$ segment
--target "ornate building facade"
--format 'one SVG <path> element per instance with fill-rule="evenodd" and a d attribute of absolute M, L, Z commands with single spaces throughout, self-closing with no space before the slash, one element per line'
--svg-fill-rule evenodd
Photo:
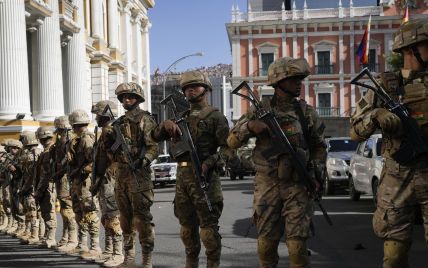
<path fill-rule="evenodd" d="M 154 0 L 9 0 L 0 2 L 0 138 L 14 136 L 24 130 L 34 130 L 40 125 L 51 125 L 54 118 L 71 112 L 76 109 L 83 109 L 90 113 L 91 105 L 99 100 L 108 99 L 117 102 L 114 91 L 118 83 L 133 81 L 143 86 L 146 96 L 144 108 L 150 110 L 150 77 L 149 32 L 150 24 L 147 13 L 148 9 L 154 7 Z"/>
<path fill-rule="evenodd" d="M 240 11 L 238 6 L 232 7 L 232 20 L 226 26 L 232 53 L 232 67 L 234 86 L 238 85 L 240 81 L 247 80 L 261 97 L 273 95 L 273 87 L 266 86 L 267 78 L 267 71 L 269 64 L 279 57 L 289 56 L 294 57 L 303 57 L 308 60 L 312 75 L 305 79 L 301 96 L 310 104 L 316 107 L 320 115 L 326 117 L 348 117 L 353 110 L 356 103 L 365 91 L 348 83 L 362 69 L 355 54 L 371 14 L 371 26 L 369 58 L 369 68 L 375 72 L 383 72 L 389 69 L 386 59 L 391 53 L 393 34 L 401 24 L 403 9 L 400 1 L 389 1 L 385 0 L 373 1 L 376 5 L 362 7 L 354 6 L 353 1 L 349 0 L 344 7 L 342 0 L 337 0 L 337 6 L 331 8 L 311 9 L 308 5 L 306 0 L 301 1 L 279 0 L 248 0 L 246 13 Z M 416 18 L 428 15 L 427 5 L 428 1 L 411 1 L 410 18 Z M 237 96 L 233 96 L 233 120 L 237 119 L 248 110 L 248 103 Z M 303 5 L 302 9 L 296 9 L 296 1 Z"/>

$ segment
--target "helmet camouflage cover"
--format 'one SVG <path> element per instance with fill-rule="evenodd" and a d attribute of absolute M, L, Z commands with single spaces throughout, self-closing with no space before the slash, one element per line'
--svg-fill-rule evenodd
<path fill-rule="evenodd" d="M 108 112 L 104 113 L 106 107 L 109 106 L 112 112 L 114 117 L 118 116 L 117 115 L 117 106 L 115 102 L 108 100 L 103 100 L 98 102 L 92 106 L 91 113 L 101 116 L 110 116 L 110 114 Z"/>
<path fill-rule="evenodd" d="M 74 111 L 69 115 L 69 121 L 72 126 L 77 125 L 89 124 L 91 120 L 85 110 L 78 109 Z"/>
<path fill-rule="evenodd" d="M 209 78 L 207 74 L 202 72 L 203 71 L 186 71 L 188 72 L 184 72 L 181 76 L 180 83 L 180 87 L 181 87 L 183 91 L 187 86 L 192 85 L 199 85 L 203 86 L 211 91 L 212 91 L 212 85 Z"/>
<path fill-rule="evenodd" d="M 25 146 L 38 145 L 39 143 L 36 137 L 36 133 L 34 132 L 29 131 L 25 131 L 20 134 L 20 141 L 22 142 L 23 146 Z"/>
<path fill-rule="evenodd" d="M 6 146 L 11 147 L 15 147 L 21 149 L 22 149 L 23 145 L 19 140 L 13 139 L 8 139 L 6 145 Z"/>
<path fill-rule="evenodd" d="M 302 77 L 302 79 L 306 77 L 310 74 L 309 67 L 308 63 L 307 63 L 306 59 L 300 58 L 301 59 L 296 59 L 289 57 L 284 57 L 278 59 L 271 63 L 268 69 L 268 85 L 274 86 L 280 81 L 287 78 L 294 77 Z"/>
<path fill-rule="evenodd" d="M 403 48 L 420 42 L 428 40 L 428 17 L 423 19 L 418 19 L 410 21 L 407 23 L 403 24 L 400 28 L 394 35 L 393 52 L 399 52 Z"/>
<path fill-rule="evenodd" d="M 55 117 L 54 124 L 55 128 L 60 129 L 71 129 L 71 126 L 69 122 L 68 116 L 60 116 L 56 118 Z"/>
<path fill-rule="evenodd" d="M 36 135 L 39 140 L 46 138 L 52 138 L 54 134 L 52 129 L 50 127 L 44 126 L 42 126 L 38 128 L 36 132 Z"/>
<path fill-rule="evenodd" d="M 115 91 L 115 93 L 119 101 L 122 102 L 122 98 L 123 94 L 133 94 L 137 96 L 140 101 L 140 102 L 144 102 L 145 100 L 144 92 L 141 86 L 134 82 L 126 82 L 128 83 L 123 83 L 119 84 Z"/>

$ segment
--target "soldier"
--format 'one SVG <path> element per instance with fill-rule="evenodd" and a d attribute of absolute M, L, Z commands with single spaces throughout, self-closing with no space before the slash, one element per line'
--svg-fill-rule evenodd
<path fill-rule="evenodd" d="M 185 247 L 186 259 L 186 267 L 198 267 L 201 244 L 200 239 L 206 247 L 207 267 L 219 267 L 221 252 L 221 238 L 218 225 L 223 207 L 223 198 L 220 181 L 216 168 L 221 156 L 228 160 L 232 153 L 225 142 L 229 131 L 227 119 L 217 108 L 208 105 L 208 91 L 212 91 L 212 85 L 207 75 L 199 71 L 184 72 L 179 83 L 183 92 L 191 107 L 184 114 L 202 165 L 202 174 L 209 174 L 209 185 L 208 198 L 212 204 L 212 211 L 209 210 L 205 197 L 190 161 L 190 154 L 186 153 L 176 156 L 176 151 L 182 151 L 179 140 L 180 131 L 177 125 L 171 120 L 164 121 L 153 133 L 153 137 L 158 141 L 174 138 L 171 148 L 171 155 L 175 156 L 178 166 L 175 197 L 174 202 L 174 212 L 181 225 L 180 236 Z"/>
<path fill-rule="evenodd" d="M 138 232 L 142 249 L 143 267 L 152 267 L 152 253 L 154 246 L 154 226 L 150 209 L 153 203 L 153 185 L 150 174 L 150 162 L 158 156 L 158 147 L 156 143 L 151 137 L 150 132 L 157 126 L 149 113 L 140 109 L 139 104 L 145 101 L 143 90 L 139 85 L 133 82 L 119 84 L 115 92 L 117 97 L 126 111 L 125 115 L 116 120 L 113 126 L 107 126 L 102 129 L 102 143 L 98 152 L 97 165 L 97 175 L 102 176 L 106 175 L 107 167 L 111 166 L 111 170 L 115 175 L 115 194 L 120 213 L 120 224 L 123 232 L 125 257 L 122 267 L 135 266 L 135 228 Z"/>
<path fill-rule="evenodd" d="M 278 262 L 278 248 L 279 242 L 285 230 L 286 242 L 288 248 L 290 267 L 309 267 L 309 262 L 306 241 L 310 235 L 311 218 L 313 214 L 313 201 L 305 188 L 302 184 L 292 163 L 291 156 L 286 153 L 270 157 L 263 153 L 274 147 L 266 124 L 256 118 L 254 110 L 251 110 L 242 116 L 233 128 L 228 138 L 229 147 L 236 148 L 245 145 L 250 137 L 257 137 L 253 155 L 253 160 L 256 168 L 254 199 L 254 212 L 253 219 L 258 231 L 257 245 L 260 267 L 276 267 Z M 274 88 L 274 95 L 272 99 L 263 101 L 262 105 L 275 116 L 284 132 L 297 152 L 307 165 L 317 165 L 321 170 L 326 158 L 326 151 L 323 139 L 323 126 L 315 110 L 303 100 L 297 100 L 301 90 L 302 80 L 310 74 L 308 64 L 305 59 L 296 59 L 285 57 L 276 60 L 268 67 L 268 84 Z"/>
<path fill-rule="evenodd" d="M 3 206 L 3 201 L 2 203 L 3 198 L 3 194 L 2 187 L 4 179 L 2 172 L 0 172 L 0 231 L 5 227 L 7 226 L 7 215 L 4 207 Z M 2 145 L 0 145 L 0 170 L 4 169 L 3 168 L 3 164 L 5 160 L 5 156 L 6 152 L 5 147 Z"/>
<path fill-rule="evenodd" d="M 22 183 L 22 175 L 21 171 L 19 167 L 19 160 L 22 150 L 23 146 L 20 141 L 15 139 L 10 139 L 8 144 L 10 155 L 9 161 L 7 163 L 7 170 L 6 175 L 9 181 L 9 187 L 11 210 L 15 224 L 12 224 L 11 228 L 5 233 L 15 236 L 21 235 L 25 230 L 25 218 L 22 204 L 19 201 L 18 192 L 20 187 L 19 187 Z"/>
<path fill-rule="evenodd" d="M 74 249 L 77 245 L 77 225 L 72 206 L 72 201 L 70 193 L 70 185 L 67 176 L 67 148 L 70 144 L 71 136 L 71 128 L 67 116 L 58 116 L 54 121 L 56 141 L 51 149 L 50 160 L 52 168 L 53 180 L 55 182 L 57 198 L 60 205 L 60 213 L 63 220 L 63 229 L 62 236 L 57 245 L 58 246 L 57 250 L 61 252 L 68 252 Z"/>
<path fill-rule="evenodd" d="M 373 226 L 375 234 L 384 240 L 384 267 L 408 267 L 408 252 L 411 246 L 413 225 L 416 213 L 421 209 L 424 221 L 425 238 L 428 242 L 428 159 L 426 155 L 411 159 L 406 163 L 399 164 L 395 159 L 396 154 L 399 150 L 400 146 L 405 139 L 404 135 L 406 130 L 402 128 L 402 123 L 398 116 L 383 108 L 384 104 L 370 90 L 359 102 L 355 113 L 351 118 L 351 138 L 358 141 L 365 140 L 378 129 L 381 129 L 383 137 L 382 154 L 385 160 L 381 179 L 377 192 L 377 207 L 373 217 Z M 410 112 L 411 116 L 419 126 L 423 134 L 423 140 L 428 143 L 428 99 L 426 95 L 428 88 L 428 18 L 408 22 L 400 27 L 399 31 L 394 36 L 393 51 L 403 54 L 404 60 L 404 66 L 397 74 L 391 73 L 385 73 L 380 76 L 388 94 L 394 99 L 402 103 Z"/>
<path fill-rule="evenodd" d="M 39 143 L 34 132 L 23 132 L 21 135 L 21 140 L 25 150 L 21 157 L 22 177 L 22 184 L 19 195 L 24 208 L 25 218 L 26 224 L 29 224 L 29 230 L 26 230 L 27 233 L 21 238 L 23 244 L 36 244 L 39 240 L 39 222 L 37 216 L 37 205 L 34 196 L 34 180 L 37 160 L 42 150 L 38 148 Z"/>
<path fill-rule="evenodd" d="M 53 130 L 49 127 L 39 127 L 36 132 L 36 135 L 43 147 L 43 152 L 40 154 L 37 165 L 37 169 L 35 178 L 35 201 L 39 204 L 43 220 L 44 220 L 46 229 L 45 238 L 41 245 L 43 247 L 50 248 L 56 246 L 56 240 L 55 236 L 57 224 L 55 208 L 56 198 L 56 194 L 54 182 L 52 180 L 50 160 L 50 150 L 53 145 Z"/>
<path fill-rule="evenodd" d="M 95 138 L 94 134 L 88 131 L 88 126 L 90 119 L 87 113 L 83 110 L 78 109 L 72 112 L 69 116 L 69 121 L 72 126 L 74 134 L 67 154 L 69 163 L 68 163 L 70 172 L 67 175 L 72 184 L 71 191 L 72 204 L 78 226 L 78 245 L 70 254 L 79 255 L 84 258 L 97 258 L 101 256 L 101 249 L 99 245 L 99 231 L 98 202 L 97 198 L 93 196 L 89 190 L 91 186 L 91 180 L 90 175 L 92 171 L 92 154 Z M 90 248 L 87 247 L 87 233 L 89 233 L 90 239 Z"/>
<path fill-rule="evenodd" d="M 98 176 L 94 185 L 92 185 L 91 191 L 94 196 L 98 191 L 98 197 L 100 202 L 101 214 L 101 222 L 105 230 L 105 249 L 101 258 L 98 262 L 103 263 L 105 267 L 115 267 L 123 263 L 124 259 L 122 251 L 123 244 L 122 241 L 122 230 L 120 226 L 119 211 L 114 193 L 115 183 L 115 174 L 111 166 L 108 166 L 104 176 Z M 117 116 L 117 106 L 113 101 L 103 100 L 92 106 L 91 112 L 96 115 L 97 126 L 102 128 L 111 127 L 111 123 L 115 116 Z M 104 145 L 103 141 L 100 137 L 98 144 Z M 112 115 L 106 109 L 107 105 L 111 109 Z M 98 152 L 100 148 L 99 146 L 94 150 L 97 150 L 96 157 L 99 156 Z"/>

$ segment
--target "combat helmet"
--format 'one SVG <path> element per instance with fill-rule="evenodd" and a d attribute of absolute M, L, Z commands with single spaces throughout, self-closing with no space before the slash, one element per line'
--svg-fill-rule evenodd
<path fill-rule="evenodd" d="M 301 77 L 302 79 L 306 77 L 310 74 L 309 67 L 308 63 L 307 63 L 306 59 L 296 59 L 289 57 L 284 57 L 278 59 L 271 63 L 268 69 L 268 86 L 274 86 L 280 81 L 287 78 L 294 77 Z"/>
<path fill-rule="evenodd" d="M 112 116 L 116 117 L 118 113 L 117 110 L 117 106 L 115 102 L 108 100 L 102 100 L 93 105 L 91 109 L 91 113 L 95 114 L 99 116 L 104 116 L 111 117 L 109 111 L 105 111 L 107 105 L 110 107 L 111 111 L 113 114 Z"/>
<path fill-rule="evenodd" d="M 68 118 L 70 123 L 72 126 L 77 125 L 86 125 L 90 123 L 91 119 L 90 119 L 88 114 L 84 110 L 80 109 L 76 109 L 78 110 L 75 110 L 70 114 Z"/>
<path fill-rule="evenodd" d="M 49 127 L 45 126 L 42 126 L 37 129 L 36 134 L 37 139 L 42 140 L 40 139 L 51 138 L 54 136 L 53 130 Z"/>
<path fill-rule="evenodd" d="M 71 129 L 71 126 L 69 122 L 68 116 L 63 115 L 65 116 L 60 116 L 55 118 L 54 123 L 55 128 L 58 129 Z"/>
<path fill-rule="evenodd" d="M 428 40 L 428 17 L 423 19 L 418 19 L 410 21 L 402 25 L 399 29 L 394 35 L 393 40 L 393 48 L 392 48 L 394 52 L 399 52 L 403 48 L 424 41 Z"/>
<path fill-rule="evenodd" d="M 34 132 L 29 131 L 25 131 L 20 134 L 20 141 L 22 142 L 23 146 L 27 146 L 38 145 L 39 143 L 36 137 L 36 133 Z"/>
<path fill-rule="evenodd" d="M 140 102 L 144 102 L 145 100 L 144 92 L 141 86 L 134 82 L 128 82 L 126 83 L 122 83 L 118 85 L 115 91 L 115 93 L 119 101 L 122 102 L 123 93 L 124 94 L 132 94 L 136 95 Z"/>
<path fill-rule="evenodd" d="M 180 83 L 180 87 L 181 87 L 183 91 L 187 86 L 194 85 L 200 85 L 211 91 L 212 91 L 212 85 L 206 73 L 204 73 L 201 71 L 195 70 L 197 71 L 190 71 L 184 72 L 181 76 Z"/>
<path fill-rule="evenodd" d="M 11 147 L 15 147 L 21 149 L 22 149 L 23 145 L 19 140 L 13 139 L 8 139 L 6 145 L 6 146 Z"/>

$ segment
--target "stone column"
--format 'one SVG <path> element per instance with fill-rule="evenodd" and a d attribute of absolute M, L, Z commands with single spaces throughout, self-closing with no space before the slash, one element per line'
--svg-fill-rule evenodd
<path fill-rule="evenodd" d="M 25 4 L 23 0 L 10 0 L 6 1 L 0 1 L 0 92 L 0 120 L 6 120 L 15 119 L 17 113 L 24 113 L 26 118 L 30 118 L 31 114 L 30 107 L 29 77 L 28 72 L 27 44 L 26 39 Z"/>
<path fill-rule="evenodd" d="M 142 53 L 143 67 L 144 71 L 142 74 L 143 78 L 146 82 L 144 86 L 142 87 L 145 89 L 146 99 L 144 108 L 149 111 L 151 112 L 152 105 L 151 100 L 151 87 L 150 66 L 150 57 L 149 36 L 149 29 L 151 26 L 150 22 L 146 21 L 145 22 L 145 26 L 144 24 L 142 33 L 143 45 Z"/>
<path fill-rule="evenodd" d="M 74 34 L 69 42 L 64 48 L 64 60 L 63 64 L 64 70 L 63 74 L 64 82 L 65 113 L 68 114 L 77 109 L 83 109 L 90 114 L 91 104 L 88 100 L 89 98 L 87 90 L 86 71 L 86 40 L 84 22 L 84 16 L 83 1 L 77 1 L 78 8 L 77 13 L 77 23 L 80 29 L 79 33 Z"/>
<path fill-rule="evenodd" d="M 95 38 L 100 38 L 103 36 L 102 31 L 103 20 L 102 11 L 102 7 L 100 4 L 99 0 L 91 0 L 91 36 Z"/>
<path fill-rule="evenodd" d="M 118 17 L 117 19 L 118 11 L 117 13 L 118 8 L 117 4 L 117 0 L 108 0 L 108 18 L 109 24 L 108 22 L 109 27 L 108 32 L 109 47 L 110 49 L 119 47 L 118 46 L 118 27 L 117 29 L 118 21 Z"/>
<path fill-rule="evenodd" d="M 60 33 L 58 11 L 58 1 L 50 1 L 51 8 L 53 12 L 51 17 L 46 18 L 44 22 L 40 27 L 38 31 L 34 32 L 32 38 L 32 69 L 33 79 L 32 83 L 33 87 L 33 116 L 40 121 L 53 121 L 55 117 L 64 114 L 63 84 L 62 73 L 62 62 Z"/>
<path fill-rule="evenodd" d="M 131 51 L 132 47 L 130 42 L 130 38 L 124 38 L 124 45 L 122 49 L 124 52 L 125 57 L 124 61 L 126 68 L 126 75 L 124 78 L 124 82 L 128 82 L 132 81 L 132 70 Z M 130 20 L 131 16 L 130 5 L 127 5 L 127 6 L 123 8 L 122 19 L 123 30 L 122 32 L 126 34 L 127 34 L 131 33 L 131 24 Z"/>

